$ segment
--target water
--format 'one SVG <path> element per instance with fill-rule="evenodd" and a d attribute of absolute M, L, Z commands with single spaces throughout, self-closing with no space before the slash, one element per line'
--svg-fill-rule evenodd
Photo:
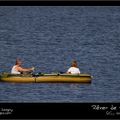
<path fill-rule="evenodd" d="M 94 77 L 91 84 L 66 84 L 38 83 L 22 84 L 4 83 L 0 83 L 0 102 L 119 102 L 120 98 L 120 66 L 119 68 L 120 60 L 120 7 L 97 7 L 88 6 L 90 7 L 78 6 L 58 6 L 60 7 L 54 6 L 55 7 L 47 6 L 31 7 L 13 6 L 1 6 L 0 9 L 0 72 L 10 72 L 11 68 L 14 64 L 17 57 L 22 59 L 24 63 L 24 67 L 30 67 L 34 66 L 37 70 L 34 72 L 39 72 L 48 73 L 61 71 L 64 72 L 70 67 L 70 64 L 73 59 L 77 59 L 81 73 L 90 73 Z"/>

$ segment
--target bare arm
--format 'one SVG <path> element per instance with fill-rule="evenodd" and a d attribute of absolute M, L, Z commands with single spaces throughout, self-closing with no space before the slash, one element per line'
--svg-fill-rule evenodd
<path fill-rule="evenodd" d="M 28 72 L 33 70 L 33 68 L 27 68 L 17 67 L 16 69 L 20 72 Z"/>

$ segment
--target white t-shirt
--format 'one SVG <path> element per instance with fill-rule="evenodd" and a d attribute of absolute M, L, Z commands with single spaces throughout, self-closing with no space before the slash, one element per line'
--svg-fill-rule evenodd
<path fill-rule="evenodd" d="M 12 74 L 22 74 L 14 68 L 16 68 L 16 65 L 14 65 L 11 71 Z"/>
<path fill-rule="evenodd" d="M 70 72 L 72 74 L 80 74 L 80 72 L 79 68 L 74 67 L 70 67 L 67 72 L 69 73 Z"/>

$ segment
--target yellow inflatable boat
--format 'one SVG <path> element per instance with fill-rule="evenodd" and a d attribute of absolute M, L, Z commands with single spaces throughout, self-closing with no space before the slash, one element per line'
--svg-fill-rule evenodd
<path fill-rule="evenodd" d="M 1 74 L 0 77 L 0 81 L 3 82 L 7 82 L 22 83 L 91 83 L 92 79 L 92 76 L 88 74 L 70 75 L 72 74 L 44 74 L 36 76 L 28 75 L 19 75 L 5 74 Z"/>

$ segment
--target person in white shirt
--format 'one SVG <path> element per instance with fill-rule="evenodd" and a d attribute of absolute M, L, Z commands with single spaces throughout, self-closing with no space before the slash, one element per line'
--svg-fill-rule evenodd
<path fill-rule="evenodd" d="M 73 60 L 75 61 L 72 61 L 72 64 L 70 68 L 68 69 L 67 73 L 70 74 L 80 74 L 80 71 L 77 64 L 77 61 Z"/>
<path fill-rule="evenodd" d="M 22 63 L 21 60 L 17 59 L 16 60 L 16 64 L 12 67 L 11 74 L 20 74 L 26 72 L 32 72 L 34 69 L 34 67 L 30 68 L 23 68 L 21 67 Z"/>

